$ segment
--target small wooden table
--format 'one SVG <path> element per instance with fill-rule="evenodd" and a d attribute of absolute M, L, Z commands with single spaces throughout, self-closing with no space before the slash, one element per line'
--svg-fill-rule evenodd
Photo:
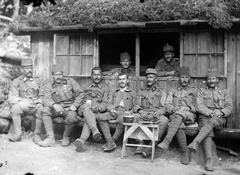
<path fill-rule="evenodd" d="M 159 125 L 151 124 L 130 123 L 123 123 L 125 130 L 123 141 L 123 143 L 121 157 L 122 159 L 126 153 L 126 146 L 130 146 L 145 147 L 152 147 L 152 163 L 154 158 L 155 152 L 155 141 L 159 140 L 158 139 L 159 127 Z M 128 140 L 129 138 L 141 140 L 149 140 L 151 141 L 151 145 L 147 145 L 133 144 L 128 143 Z"/>

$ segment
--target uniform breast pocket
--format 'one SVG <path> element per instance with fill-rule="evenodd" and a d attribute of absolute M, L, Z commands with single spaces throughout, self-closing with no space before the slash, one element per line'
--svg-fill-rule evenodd
<path fill-rule="evenodd" d="M 141 99 L 141 105 L 146 107 L 148 103 L 147 99 L 148 101 L 147 97 L 143 96 Z"/>
<path fill-rule="evenodd" d="M 64 91 L 65 96 L 67 100 L 69 100 L 73 98 L 73 93 L 71 88 L 66 88 Z"/>
<path fill-rule="evenodd" d="M 133 98 L 130 96 L 129 96 L 126 98 L 126 102 L 129 109 L 132 109 L 133 105 Z"/>
<path fill-rule="evenodd" d="M 224 108 L 225 104 L 225 102 L 224 97 L 219 97 L 218 100 L 218 104 L 220 108 Z"/>
<path fill-rule="evenodd" d="M 204 101 L 204 105 L 208 107 L 210 107 L 212 104 L 212 100 L 210 96 L 203 96 Z"/>
<path fill-rule="evenodd" d="M 159 107 L 160 106 L 160 102 L 161 96 L 157 94 L 158 95 L 153 96 L 152 99 L 152 103 L 153 107 Z"/>
<path fill-rule="evenodd" d="M 56 92 L 53 92 L 51 95 L 55 103 L 59 103 L 64 100 L 62 98 L 61 95 Z"/>

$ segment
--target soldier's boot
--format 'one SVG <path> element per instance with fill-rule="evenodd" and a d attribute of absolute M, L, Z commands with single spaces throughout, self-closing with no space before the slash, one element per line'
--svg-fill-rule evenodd
<path fill-rule="evenodd" d="M 213 168 L 213 164 L 212 149 L 212 137 L 208 137 L 210 136 L 206 137 L 203 141 L 203 148 L 205 155 L 206 159 L 205 168 L 207 171 L 211 171 L 215 170 Z"/>
<path fill-rule="evenodd" d="M 21 116 L 18 114 L 13 114 L 12 116 L 12 120 L 14 128 L 14 132 L 15 130 L 14 134 L 9 135 L 9 140 L 13 142 L 21 141 L 22 132 L 21 127 Z"/>
<path fill-rule="evenodd" d="M 70 143 L 70 138 L 69 137 L 74 128 L 75 124 L 65 124 L 65 127 L 62 141 L 61 145 L 64 146 L 68 146 Z"/>
<path fill-rule="evenodd" d="M 83 128 L 81 133 L 81 137 L 78 139 L 76 139 L 75 144 L 77 153 L 78 152 L 83 152 L 84 150 L 84 146 L 86 142 L 87 139 L 89 138 L 91 131 L 88 125 L 86 124 L 88 123 L 84 123 Z"/>
<path fill-rule="evenodd" d="M 211 133 L 214 127 L 214 125 L 210 123 L 206 124 L 201 128 L 201 129 L 198 134 L 193 141 L 193 142 L 188 145 L 189 150 L 193 152 L 196 152 L 198 148 L 198 146 L 203 140 L 204 139 Z"/>
<path fill-rule="evenodd" d="M 113 140 L 111 136 L 110 130 L 109 127 L 108 121 L 99 121 L 99 125 L 104 136 L 106 141 L 106 145 L 103 149 L 103 152 L 107 152 L 111 151 L 115 148 L 117 147 L 117 146 Z"/>
<path fill-rule="evenodd" d="M 179 128 L 182 122 L 182 117 L 179 115 L 174 115 L 174 117 L 171 121 L 169 126 L 167 134 L 163 141 L 159 144 L 157 146 L 164 150 L 168 149 L 170 144 L 172 140 Z"/>
<path fill-rule="evenodd" d="M 120 136 L 121 136 L 124 131 L 124 126 L 123 125 L 118 123 L 115 130 L 114 135 L 112 137 L 113 140 L 116 144 L 116 142 Z M 107 144 L 105 143 L 103 146 L 103 148 L 105 148 Z"/>
<path fill-rule="evenodd" d="M 102 138 L 100 133 L 97 127 L 95 116 L 95 114 L 91 111 L 90 106 L 86 105 L 83 112 L 84 118 L 85 123 L 87 123 L 89 127 L 92 132 L 93 136 L 93 139 L 97 142 L 99 142 Z"/>
<path fill-rule="evenodd" d="M 38 145 L 42 140 L 40 136 L 42 130 L 43 122 L 41 118 L 36 118 L 36 121 L 34 133 L 33 142 Z"/>
<path fill-rule="evenodd" d="M 53 127 L 52 118 L 49 116 L 43 116 L 43 121 L 45 129 L 47 134 L 47 138 L 44 140 L 38 143 L 40 146 L 45 147 L 51 147 L 55 146 L 55 140 L 53 131 Z"/>
<path fill-rule="evenodd" d="M 116 129 L 112 137 L 114 142 L 116 142 L 121 135 L 122 135 L 124 131 L 124 127 L 123 124 L 118 123 L 116 127 Z"/>
<path fill-rule="evenodd" d="M 163 123 L 159 125 L 158 142 L 160 140 L 166 129 L 168 125 L 168 122 L 164 123 Z M 150 147 L 145 148 L 142 152 L 142 155 L 146 158 L 150 156 L 151 156 L 152 150 L 152 148 Z M 157 146 L 157 142 L 156 145 L 154 146 Z M 151 143 L 150 144 L 151 146 Z"/>
<path fill-rule="evenodd" d="M 183 129 L 179 129 L 176 134 L 176 137 L 177 139 L 182 152 L 181 159 L 180 157 L 180 162 L 185 165 L 188 165 L 190 160 L 189 157 L 189 151 L 187 146 L 187 142 L 186 135 Z"/>

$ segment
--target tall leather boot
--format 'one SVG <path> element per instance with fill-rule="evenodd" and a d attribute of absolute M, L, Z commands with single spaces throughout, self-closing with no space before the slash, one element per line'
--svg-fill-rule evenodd
<path fill-rule="evenodd" d="M 105 138 L 107 143 L 106 144 L 106 145 L 103 150 L 105 152 L 111 151 L 115 148 L 117 147 L 117 146 L 113 140 L 111 136 L 110 130 L 109 127 L 108 121 L 102 120 L 100 122 L 99 120 L 99 125 L 103 134 Z"/>
<path fill-rule="evenodd" d="M 199 143 L 201 143 L 203 139 L 211 133 L 214 127 L 214 125 L 210 123 L 206 124 L 201 128 L 201 129 L 198 134 L 195 138 L 192 143 L 188 145 L 189 150 L 195 152 L 197 151 Z"/>
<path fill-rule="evenodd" d="M 47 135 L 48 135 L 46 139 L 41 142 L 37 143 L 41 146 L 46 147 L 51 147 L 55 145 L 55 141 L 53 129 L 53 125 L 51 116 L 43 116 L 43 121 L 44 125 Z"/>
<path fill-rule="evenodd" d="M 182 153 L 181 157 L 180 162 L 185 165 L 188 165 L 190 160 L 189 159 L 189 151 L 187 146 L 187 142 L 186 135 L 183 129 L 182 130 L 181 128 L 177 131 L 176 136 L 177 139 L 182 152 Z"/>
<path fill-rule="evenodd" d="M 14 128 L 14 132 L 15 130 L 14 134 L 9 136 L 9 140 L 14 142 L 21 141 L 22 132 L 21 127 L 21 116 L 18 114 L 14 114 L 13 112 L 12 116 L 12 120 Z"/>
<path fill-rule="evenodd" d="M 205 155 L 206 161 L 205 165 L 205 169 L 208 171 L 212 171 L 214 170 L 213 167 L 213 163 L 212 148 L 212 137 L 207 136 L 203 141 L 203 148 Z"/>
<path fill-rule="evenodd" d="M 35 127 L 33 141 L 34 143 L 39 144 L 39 142 L 43 141 L 42 140 L 40 136 L 42 130 L 43 122 L 41 118 L 36 118 L 36 122 Z"/>
<path fill-rule="evenodd" d="M 114 135 L 112 137 L 114 142 L 116 142 L 118 138 L 122 135 L 124 131 L 124 127 L 123 124 L 118 123 L 115 130 Z"/>
<path fill-rule="evenodd" d="M 158 140 L 159 142 L 166 129 L 168 125 L 168 122 L 165 123 L 163 123 L 159 125 L 159 126 Z M 152 148 L 150 147 L 146 148 L 142 151 L 143 156 L 146 158 L 150 156 L 152 151 Z M 156 145 L 157 147 L 157 143 L 156 141 Z"/>
<path fill-rule="evenodd" d="M 89 127 L 92 132 L 93 136 L 93 139 L 97 142 L 101 140 L 101 135 L 97 127 L 95 116 L 95 114 L 91 111 L 90 106 L 89 104 L 89 106 L 87 105 L 86 104 L 83 112 L 84 117 L 84 121 L 88 124 Z"/>
<path fill-rule="evenodd" d="M 170 144 L 172 140 L 179 128 L 182 122 L 182 117 L 179 115 L 174 115 L 174 117 L 171 121 L 169 126 L 167 134 L 163 141 L 159 144 L 158 143 L 158 147 L 159 147 L 164 150 L 168 149 L 169 148 L 169 144 Z"/>
<path fill-rule="evenodd" d="M 70 138 L 69 137 L 74 128 L 75 124 L 65 124 L 65 127 L 63 135 L 62 144 L 61 142 L 62 146 L 68 146 L 70 143 Z"/>
<path fill-rule="evenodd" d="M 85 141 L 89 138 L 91 131 L 89 128 L 90 127 L 86 124 L 88 123 L 84 123 L 81 134 L 81 137 L 80 138 L 75 140 L 76 151 L 79 152 L 83 152 L 85 143 L 87 142 Z"/>

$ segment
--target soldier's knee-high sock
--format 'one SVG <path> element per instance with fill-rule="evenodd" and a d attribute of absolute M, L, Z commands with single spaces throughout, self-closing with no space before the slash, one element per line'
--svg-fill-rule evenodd
<path fill-rule="evenodd" d="M 212 158 L 212 137 L 206 137 L 203 141 L 203 149 L 205 154 L 205 158 L 208 159 L 208 158 Z"/>
<path fill-rule="evenodd" d="M 42 119 L 41 119 L 37 117 L 36 120 L 34 134 L 40 134 L 42 130 L 43 123 Z"/>
<path fill-rule="evenodd" d="M 75 124 L 65 124 L 65 129 L 64 130 L 63 137 L 69 137 L 74 128 Z"/>
<path fill-rule="evenodd" d="M 116 129 L 113 136 L 112 137 L 115 142 L 121 135 L 124 131 L 124 127 L 123 124 L 118 123 L 116 127 Z"/>
<path fill-rule="evenodd" d="M 85 142 L 89 137 L 91 132 L 89 126 L 88 127 L 87 123 L 84 123 L 81 134 L 80 139 L 84 141 Z"/>
<path fill-rule="evenodd" d="M 159 130 L 158 137 L 158 141 L 160 141 L 162 137 L 162 136 L 165 132 L 165 131 L 168 126 L 168 121 L 167 123 L 163 123 L 159 125 Z M 157 143 L 156 142 L 156 144 L 157 144 Z"/>
<path fill-rule="evenodd" d="M 22 132 L 21 127 L 21 116 L 17 114 L 13 114 L 12 117 L 13 124 L 15 132 L 18 134 Z"/>
<path fill-rule="evenodd" d="M 99 125 L 104 136 L 107 142 L 108 143 L 113 142 L 113 139 L 112 139 L 109 126 L 108 121 L 102 120 L 100 120 L 99 123 Z"/>
<path fill-rule="evenodd" d="M 210 134 L 214 127 L 214 125 L 210 123 L 206 124 L 201 128 L 201 129 L 198 134 L 193 141 L 194 142 L 201 143 L 205 137 L 206 137 Z"/>
<path fill-rule="evenodd" d="M 49 116 L 43 116 L 43 121 L 46 132 L 48 136 L 53 137 L 54 137 L 53 126 L 52 118 Z"/>
<path fill-rule="evenodd" d="M 183 153 L 184 152 L 188 152 L 187 142 L 186 135 L 183 129 L 179 129 L 176 134 L 176 137 L 178 141 L 180 147 Z"/>
<path fill-rule="evenodd" d="M 167 134 L 164 140 L 165 143 L 166 141 L 166 144 L 170 144 L 170 143 L 178 130 L 182 122 L 182 117 L 179 115 L 174 115 L 174 117 L 171 121 L 169 126 Z"/>

